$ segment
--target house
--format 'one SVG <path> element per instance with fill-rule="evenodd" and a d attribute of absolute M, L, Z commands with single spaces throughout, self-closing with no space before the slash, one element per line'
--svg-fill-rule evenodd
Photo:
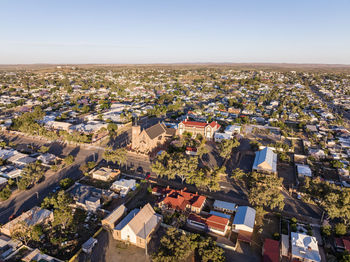
<path fill-rule="evenodd" d="M 159 123 L 148 128 L 141 131 L 141 126 L 137 125 L 132 125 L 132 141 L 131 148 L 136 151 L 141 153 L 146 154 L 151 152 L 157 148 L 162 146 L 174 136 L 176 132 L 176 130 L 172 128 L 167 128 L 164 123 Z"/>
<path fill-rule="evenodd" d="M 326 157 L 326 155 L 324 151 L 320 149 L 309 148 L 308 150 L 310 155 L 315 158 L 317 159 L 321 159 Z"/>
<path fill-rule="evenodd" d="M 298 177 L 301 178 L 303 178 L 307 176 L 308 177 L 312 177 L 312 172 L 309 166 L 308 165 L 296 164 L 297 168 Z"/>
<path fill-rule="evenodd" d="M 214 215 L 211 214 L 206 218 L 203 217 L 193 213 L 192 213 L 188 216 L 187 221 L 187 225 L 206 231 L 212 232 L 221 235 L 225 236 L 229 228 L 229 219 Z"/>
<path fill-rule="evenodd" d="M 265 239 L 262 253 L 263 253 L 263 257 L 262 261 L 265 262 L 279 262 L 280 260 L 280 252 L 279 241 L 278 241 L 271 239 Z"/>
<path fill-rule="evenodd" d="M 58 130 L 63 130 L 69 132 L 72 125 L 71 123 L 64 122 L 52 121 L 48 121 L 45 125 L 46 127 L 50 129 L 60 131 Z"/>
<path fill-rule="evenodd" d="M 350 238 L 348 237 L 341 237 L 339 238 L 335 238 L 335 246 L 338 252 L 342 252 L 346 251 L 350 253 Z"/>
<path fill-rule="evenodd" d="M 98 243 L 97 239 L 90 237 L 82 246 L 83 253 L 84 252 L 88 254 L 91 254 L 93 247 Z"/>
<path fill-rule="evenodd" d="M 4 260 L 16 251 L 22 244 L 20 241 L 16 240 L 4 235 L 0 234 L 0 261 Z"/>
<path fill-rule="evenodd" d="M 57 157 L 53 154 L 49 153 L 45 153 L 45 154 L 40 155 L 37 159 L 41 161 L 44 164 L 48 165 L 52 163 L 56 158 Z"/>
<path fill-rule="evenodd" d="M 22 259 L 23 262 L 33 262 L 37 261 L 58 262 L 63 262 L 63 261 L 53 257 L 45 254 L 43 253 L 38 249 L 35 249 L 33 250 L 23 258 Z"/>
<path fill-rule="evenodd" d="M 222 133 L 216 132 L 214 135 L 214 141 L 217 142 L 221 142 L 223 140 L 230 140 L 232 137 L 232 135 L 226 133 Z"/>
<path fill-rule="evenodd" d="M 117 240 L 125 241 L 135 245 L 144 249 L 149 241 L 150 241 L 152 233 L 156 231 L 159 227 L 162 220 L 162 216 L 156 213 L 148 202 L 141 210 L 137 209 L 132 210 L 113 230 L 113 237 Z"/>
<path fill-rule="evenodd" d="M 189 192 L 186 188 L 180 190 L 170 189 L 169 187 L 165 188 L 155 187 L 151 190 L 153 194 L 161 196 L 160 201 L 159 199 L 158 205 L 160 208 L 169 210 L 174 211 L 179 211 L 183 212 L 187 211 L 192 212 L 199 214 L 202 210 L 206 203 L 206 197 L 202 196 L 197 193 L 193 193 Z"/>
<path fill-rule="evenodd" d="M 121 180 L 116 181 L 112 184 L 111 189 L 111 190 L 118 191 L 121 197 L 125 197 L 128 193 L 131 190 L 135 190 L 136 188 L 136 180 L 134 179 L 128 179 L 130 180 L 125 179 L 121 179 Z"/>
<path fill-rule="evenodd" d="M 238 233 L 238 240 L 246 242 L 251 243 L 251 239 L 254 228 L 256 211 L 252 208 L 247 206 L 239 206 L 235 215 L 232 226 L 233 226 L 233 231 L 237 233 Z"/>
<path fill-rule="evenodd" d="M 213 206 L 214 209 L 219 211 L 227 213 L 232 214 L 237 210 L 237 205 L 235 203 L 225 202 L 226 201 L 215 200 Z"/>
<path fill-rule="evenodd" d="M 230 125 L 225 128 L 224 133 L 225 133 L 232 136 L 235 134 L 240 134 L 241 128 L 241 126 L 237 125 Z"/>
<path fill-rule="evenodd" d="M 277 154 L 273 152 L 272 148 L 266 147 L 265 148 L 257 152 L 254 160 L 253 167 L 253 171 L 264 172 L 270 173 L 277 174 Z"/>
<path fill-rule="evenodd" d="M 120 174 L 120 170 L 116 169 L 118 170 L 113 171 L 112 169 L 103 167 L 99 169 L 92 172 L 92 178 L 95 179 L 99 180 L 106 181 L 113 179 L 119 176 Z"/>
<path fill-rule="evenodd" d="M 101 223 L 104 227 L 108 227 L 113 230 L 116 225 L 116 221 L 117 223 L 123 215 L 127 212 L 127 208 L 123 205 L 125 204 L 121 204 L 120 206 L 115 209 L 106 217 L 101 221 Z"/>
<path fill-rule="evenodd" d="M 216 131 L 220 129 L 221 126 L 215 121 L 214 121 L 210 123 L 211 124 L 202 122 L 190 121 L 186 118 L 185 120 L 179 123 L 178 128 L 179 131 L 179 135 L 181 135 L 185 132 L 189 132 L 190 133 L 194 136 L 199 135 L 201 135 L 207 139 L 212 140 Z"/>
<path fill-rule="evenodd" d="M 6 185 L 8 181 L 6 178 L 0 177 L 0 189 Z"/>
<path fill-rule="evenodd" d="M 83 185 L 79 183 L 75 183 L 75 185 L 71 188 L 70 193 L 75 201 L 76 206 L 89 211 L 96 212 L 101 206 L 101 199 L 103 199 L 110 200 L 114 195 L 114 193 L 108 190 L 105 190 L 93 187 L 94 186 Z"/>
<path fill-rule="evenodd" d="M 319 262 L 321 261 L 321 257 L 319 253 L 318 244 L 316 238 L 316 237 L 309 236 L 304 234 L 293 232 L 291 234 L 291 251 L 292 261 L 300 261 L 315 262 Z"/>
<path fill-rule="evenodd" d="M 22 213 L 21 215 L 10 221 L 1 227 L 0 232 L 8 236 L 12 236 L 10 235 L 17 229 L 17 225 L 24 221 L 28 226 L 32 226 L 43 223 L 53 220 L 53 212 L 49 210 L 45 209 L 42 209 L 36 206 L 26 212 Z"/>

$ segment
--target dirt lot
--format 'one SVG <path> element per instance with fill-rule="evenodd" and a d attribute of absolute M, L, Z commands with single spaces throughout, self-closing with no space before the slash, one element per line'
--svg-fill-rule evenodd
<path fill-rule="evenodd" d="M 279 160 L 277 168 L 278 172 L 278 176 L 283 178 L 283 185 L 287 188 L 291 187 L 291 186 L 296 184 L 296 178 L 294 172 L 294 167 L 291 165 L 287 163 L 283 163 L 280 161 Z"/>
<path fill-rule="evenodd" d="M 126 262 L 124 261 L 139 262 L 150 261 L 145 254 L 145 250 L 132 245 L 127 245 L 122 242 L 113 239 L 112 235 L 108 232 L 103 230 L 97 237 L 98 243 L 94 248 L 91 255 L 88 255 L 82 252 L 78 260 L 80 262 L 90 261 L 93 262 Z"/>

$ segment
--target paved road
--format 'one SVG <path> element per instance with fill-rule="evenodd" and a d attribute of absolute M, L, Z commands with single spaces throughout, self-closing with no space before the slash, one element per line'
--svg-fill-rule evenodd
<path fill-rule="evenodd" d="M 73 154 L 75 157 L 75 161 L 73 165 L 50 175 L 46 175 L 44 181 L 28 190 L 20 192 L 6 201 L 0 203 L 0 223 L 6 223 L 11 215 L 15 214 L 17 216 L 21 214 L 21 213 L 30 209 L 35 205 L 39 205 L 42 201 L 54 188 L 58 186 L 61 179 L 69 177 L 75 180 L 79 179 L 82 175 L 79 169 L 80 165 L 93 160 L 97 161 L 101 160 L 103 150 L 98 150 L 94 149 L 92 150 L 69 146 L 58 143 L 53 143 L 49 152 L 62 156 L 69 154 Z M 5 137 L 16 144 L 27 143 L 34 143 L 38 145 L 45 144 L 45 141 L 23 137 L 14 137 Z"/>

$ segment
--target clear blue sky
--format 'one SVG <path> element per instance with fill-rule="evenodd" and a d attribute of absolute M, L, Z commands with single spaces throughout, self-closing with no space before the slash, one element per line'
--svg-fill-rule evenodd
<path fill-rule="evenodd" d="M 0 63 L 134 63 L 215 62 L 278 62 L 301 63 L 331 63 L 350 64 L 350 0 L 163 0 L 127 0 L 121 1 L 89 0 L 0 0 Z"/>

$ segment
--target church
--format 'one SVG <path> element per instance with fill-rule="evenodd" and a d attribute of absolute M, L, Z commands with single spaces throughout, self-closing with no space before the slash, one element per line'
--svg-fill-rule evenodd
<path fill-rule="evenodd" d="M 168 128 L 162 123 L 158 123 L 148 128 L 141 130 L 141 126 L 136 124 L 132 125 L 132 150 L 141 153 L 146 154 L 150 153 L 158 147 L 162 146 L 174 136 L 176 132 L 176 130 L 172 128 Z"/>

